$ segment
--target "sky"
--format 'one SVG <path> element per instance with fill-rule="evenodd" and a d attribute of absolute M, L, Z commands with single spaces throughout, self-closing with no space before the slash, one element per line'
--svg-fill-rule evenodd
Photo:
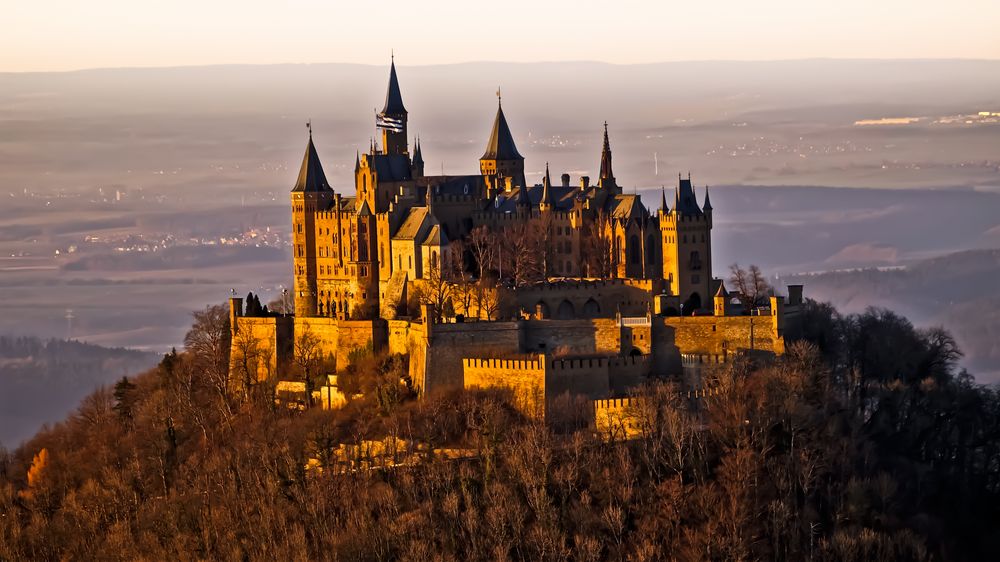
<path fill-rule="evenodd" d="M 382 65 L 391 50 L 408 65 L 438 64 L 484 60 L 519 62 L 589 60 L 625 64 L 686 60 L 764 60 L 817 58 L 955 58 L 1000 59 L 1000 3 L 996 0 L 724 0 L 648 1 L 626 0 L 513 0 L 486 2 L 471 0 L 343 1 L 269 0 L 0 0 L 0 72 L 62 71 L 90 68 L 175 66 L 240 63 L 246 64 L 338 62 Z"/>

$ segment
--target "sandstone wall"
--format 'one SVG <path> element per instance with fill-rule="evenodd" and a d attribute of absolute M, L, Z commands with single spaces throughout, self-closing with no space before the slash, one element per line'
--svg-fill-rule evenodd
<path fill-rule="evenodd" d="M 516 407 L 528 416 L 540 417 L 544 416 L 546 374 L 544 357 L 527 359 L 462 359 L 461 371 L 464 375 L 464 388 L 506 388 L 512 391 Z"/>
<path fill-rule="evenodd" d="M 618 355 L 621 351 L 621 330 L 617 321 L 613 319 L 598 319 L 588 320 L 534 320 L 526 321 L 525 342 L 525 351 L 535 353 L 594 355 Z"/>

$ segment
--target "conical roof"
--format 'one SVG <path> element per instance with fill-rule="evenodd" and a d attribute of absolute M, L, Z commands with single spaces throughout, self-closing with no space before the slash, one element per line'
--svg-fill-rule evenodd
<path fill-rule="evenodd" d="M 311 132 L 300 170 L 293 192 L 314 192 L 331 190 L 326 178 L 319 158 L 313 142 Z"/>
<path fill-rule="evenodd" d="M 498 102 L 498 110 L 495 119 L 491 135 L 484 153 L 481 159 L 488 160 L 507 160 L 524 159 L 517 150 L 508 125 L 502 110 L 502 106 Z"/>
<path fill-rule="evenodd" d="M 543 180 L 543 190 L 540 202 L 538 203 L 541 205 L 545 205 L 552 206 L 551 189 L 551 182 L 548 163 L 546 163 L 546 169 L 545 174 Z"/>
<path fill-rule="evenodd" d="M 708 211 L 712 210 L 709 194 L 709 190 L 707 185 L 705 188 L 705 196 L 704 200 L 703 211 Z"/>
<path fill-rule="evenodd" d="M 725 283 L 724 282 L 720 282 L 719 288 L 715 294 L 716 297 L 728 297 L 728 292 L 725 287 Z"/>
<path fill-rule="evenodd" d="M 391 64 L 389 81 L 385 103 L 382 113 L 390 115 L 397 114 L 406 114 L 407 112 L 403 104 L 395 67 L 394 60 Z"/>

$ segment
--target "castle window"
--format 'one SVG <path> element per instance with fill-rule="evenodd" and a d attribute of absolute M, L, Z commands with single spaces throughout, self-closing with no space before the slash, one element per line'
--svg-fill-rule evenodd
<path fill-rule="evenodd" d="M 636 264 L 640 263 L 641 257 L 640 241 L 638 236 L 632 235 L 629 240 L 629 253 L 630 257 L 629 259 L 631 263 Z"/>
<path fill-rule="evenodd" d="M 694 271 L 701 270 L 702 266 L 702 262 L 698 251 L 692 251 L 690 254 L 690 260 L 689 265 L 690 269 Z"/>

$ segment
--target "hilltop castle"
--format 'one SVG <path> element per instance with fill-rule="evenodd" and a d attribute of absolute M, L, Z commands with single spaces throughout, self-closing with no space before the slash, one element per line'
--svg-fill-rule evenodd
<path fill-rule="evenodd" d="M 553 183 L 547 163 L 541 184 L 527 185 L 524 158 L 517 149 L 500 100 L 477 174 L 427 176 L 419 139 L 409 146 L 408 115 L 393 62 L 384 106 L 375 119 L 380 138 L 355 159 L 353 196 L 341 195 L 328 182 L 310 131 L 303 161 L 291 194 L 295 315 L 245 315 L 241 299 L 232 299 L 233 357 L 248 378 L 283 377 L 295 360 L 304 334 L 341 369 L 356 348 L 407 354 L 412 382 L 424 393 L 451 386 L 512 386 L 539 408 L 561 392 L 601 399 L 620 395 L 649 375 L 679 375 L 684 362 L 721 361 L 741 350 L 782 354 L 786 321 L 795 319 L 802 287 L 791 287 L 789 299 L 771 297 L 769 306 L 743 308 L 712 273 L 713 210 L 707 187 L 700 205 L 690 178 L 679 178 L 671 198 L 661 189 L 660 208 L 651 212 L 636 194 L 624 194 L 614 175 L 608 127 L 604 126 L 598 178 L 581 177 L 575 185 L 567 173 Z"/>

